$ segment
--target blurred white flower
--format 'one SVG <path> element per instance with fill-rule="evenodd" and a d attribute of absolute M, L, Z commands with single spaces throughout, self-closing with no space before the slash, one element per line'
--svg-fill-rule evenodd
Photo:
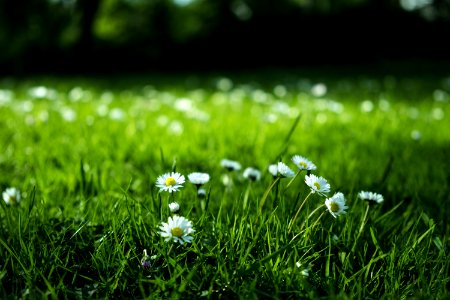
<path fill-rule="evenodd" d="M 279 162 L 277 165 L 277 174 L 281 176 L 282 177 L 286 178 L 293 177 L 295 176 L 295 172 L 290 169 L 287 165 L 282 162 Z"/>
<path fill-rule="evenodd" d="M 245 169 L 243 173 L 243 177 L 251 181 L 259 181 L 261 177 L 261 172 L 257 169 L 250 167 L 249 167 Z"/>
<path fill-rule="evenodd" d="M 125 113 L 121 108 L 113 108 L 109 113 L 109 117 L 111 120 L 120 121 L 124 119 L 125 119 L 126 114 Z"/>
<path fill-rule="evenodd" d="M 197 192 L 197 196 L 200 198 L 202 198 L 206 197 L 206 190 L 202 188 L 199 188 Z"/>
<path fill-rule="evenodd" d="M 71 101 L 76 102 L 80 101 L 84 96 L 85 92 L 84 91 L 81 87 L 74 87 L 69 91 L 68 96 Z"/>
<path fill-rule="evenodd" d="M 189 181 L 195 185 L 200 186 L 207 183 L 210 179 L 210 175 L 208 173 L 194 172 L 192 174 L 191 172 L 188 176 Z"/>
<path fill-rule="evenodd" d="M 8 188 L 2 193 L 3 199 L 7 205 L 13 205 L 19 203 L 21 199 L 21 195 L 19 190 L 14 187 L 9 187 L 11 188 Z"/>
<path fill-rule="evenodd" d="M 103 117 L 104 117 L 108 114 L 109 110 L 109 108 L 107 104 L 101 104 L 97 107 L 96 111 L 98 116 Z"/>
<path fill-rule="evenodd" d="M 180 98 L 176 100 L 174 104 L 174 108 L 179 111 L 186 112 L 190 111 L 193 109 L 194 109 L 193 101 L 191 99 L 185 98 Z"/>
<path fill-rule="evenodd" d="M 176 202 L 173 202 L 169 204 L 169 206 L 170 212 L 174 213 L 178 211 L 180 209 L 180 205 Z"/>
<path fill-rule="evenodd" d="M 358 197 L 363 200 L 372 201 L 379 203 L 382 203 L 384 200 L 383 196 L 380 194 L 368 191 L 361 191 L 360 193 L 359 191 Z"/>
<path fill-rule="evenodd" d="M 444 115 L 444 111 L 443 109 L 439 107 L 435 107 L 434 109 L 433 107 L 432 113 L 432 117 L 436 120 L 441 120 L 443 119 L 445 114 Z"/>
<path fill-rule="evenodd" d="M 237 171 L 241 169 L 241 165 L 239 162 L 230 160 L 228 159 L 222 159 L 220 163 L 220 165 L 224 168 L 225 168 L 229 171 Z"/>
<path fill-rule="evenodd" d="M 230 186 L 233 184 L 232 178 L 227 174 L 223 174 L 221 177 L 221 180 L 223 184 L 224 185 L 229 187 Z"/>
<path fill-rule="evenodd" d="M 268 169 L 269 173 L 273 175 L 275 178 L 278 174 L 278 165 L 276 164 L 272 164 L 270 165 L 269 165 Z"/>
<path fill-rule="evenodd" d="M 166 126 L 169 122 L 169 118 L 168 117 L 164 115 L 160 115 L 160 117 L 159 115 L 156 121 L 158 125 L 162 127 Z"/>
<path fill-rule="evenodd" d="M 217 81 L 216 86 L 218 90 L 225 92 L 229 91 L 233 87 L 233 83 L 230 79 L 226 78 L 221 78 Z"/>
<path fill-rule="evenodd" d="M 294 155 L 292 158 L 293 163 L 301 170 L 316 170 L 316 165 L 306 158 L 298 155 Z"/>
<path fill-rule="evenodd" d="M 14 97 L 14 92 L 10 90 L 2 89 L 0 89 L 0 106 L 8 103 L 11 102 Z"/>
<path fill-rule="evenodd" d="M 68 107 L 66 107 L 61 109 L 60 113 L 63 119 L 68 122 L 72 122 L 76 120 L 77 115 L 75 111 L 75 110 L 72 109 Z"/>
<path fill-rule="evenodd" d="M 47 87 L 43 86 L 36 86 L 38 87 L 33 87 L 28 90 L 28 92 L 29 96 L 30 96 L 37 99 L 41 99 L 46 97 L 48 92 L 48 91 Z"/>
<path fill-rule="evenodd" d="M 316 97 L 320 97 L 324 96 L 327 92 L 327 86 L 323 83 L 318 83 L 314 85 L 313 85 L 311 89 L 311 94 Z"/>
<path fill-rule="evenodd" d="M 369 100 L 366 100 L 362 102 L 360 107 L 362 112 L 366 112 L 367 113 L 372 111 L 374 107 L 374 106 L 373 102 Z"/>
<path fill-rule="evenodd" d="M 273 91 L 274 95 L 281 98 L 286 96 L 287 92 L 287 90 L 285 86 L 283 85 L 278 85 L 274 87 Z"/>
<path fill-rule="evenodd" d="M 175 120 L 170 123 L 168 128 L 169 132 L 175 135 L 180 135 L 182 134 L 184 129 L 183 124 L 182 122 Z"/>

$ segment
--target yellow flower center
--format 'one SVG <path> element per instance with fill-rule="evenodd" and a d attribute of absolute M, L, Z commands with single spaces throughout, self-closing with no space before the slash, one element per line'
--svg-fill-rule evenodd
<path fill-rule="evenodd" d="M 319 183 L 318 182 L 314 182 L 314 184 L 313 185 L 318 189 L 316 190 L 320 190 L 321 187 Z"/>
<path fill-rule="evenodd" d="M 336 202 L 332 202 L 330 206 L 330 209 L 333 213 L 334 211 L 334 213 L 339 211 L 339 206 Z"/>
<path fill-rule="evenodd" d="M 180 238 L 183 234 L 183 230 L 179 227 L 175 227 L 171 229 L 171 234 L 176 237 Z"/>
<path fill-rule="evenodd" d="M 168 186 L 172 186 L 176 184 L 176 180 L 172 177 L 168 177 L 165 181 L 165 185 Z"/>
<path fill-rule="evenodd" d="M 302 161 L 302 162 L 299 163 L 303 168 L 307 168 L 307 164 L 306 163 Z"/>

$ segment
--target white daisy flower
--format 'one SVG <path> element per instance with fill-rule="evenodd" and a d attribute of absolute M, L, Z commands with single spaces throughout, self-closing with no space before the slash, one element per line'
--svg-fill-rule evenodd
<path fill-rule="evenodd" d="M 261 177 L 261 172 L 257 169 L 250 167 L 249 167 L 245 169 L 243 173 L 243 177 L 251 181 L 259 181 Z"/>
<path fill-rule="evenodd" d="M 318 177 L 313 174 L 311 174 L 305 176 L 305 182 L 310 188 L 312 193 L 317 193 L 323 196 L 330 191 L 330 184 L 328 184 L 327 180 L 322 177 Z"/>
<path fill-rule="evenodd" d="M 19 190 L 14 187 L 9 187 L 11 188 L 7 188 L 2 194 L 4 202 L 9 205 L 9 204 L 13 205 L 19 203 L 21 199 L 21 195 Z"/>
<path fill-rule="evenodd" d="M 277 164 L 277 168 L 278 174 L 282 177 L 286 177 L 286 178 L 290 177 L 294 177 L 295 176 L 295 172 L 290 169 L 287 165 L 282 162 L 280 162 Z"/>
<path fill-rule="evenodd" d="M 182 185 L 185 181 L 185 177 L 179 173 L 175 172 L 170 172 L 172 173 L 166 173 L 162 175 L 157 178 L 156 186 L 160 188 L 160 192 L 163 191 L 167 191 L 170 193 L 178 191 L 178 189 L 182 187 Z"/>
<path fill-rule="evenodd" d="M 301 170 L 316 170 L 316 165 L 306 158 L 298 155 L 294 155 L 292 158 L 293 163 Z"/>
<path fill-rule="evenodd" d="M 277 164 L 272 164 L 270 165 L 269 165 L 268 169 L 269 173 L 273 175 L 275 178 L 278 174 L 278 168 Z"/>
<path fill-rule="evenodd" d="M 168 223 L 163 223 L 159 228 L 161 231 L 158 233 L 163 237 L 164 237 L 167 242 L 172 240 L 176 243 L 177 242 L 181 244 L 190 243 L 194 238 L 189 234 L 196 232 L 192 227 L 192 223 L 187 219 L 181 216 L 174 215 L 173 217 L 168 217 Z"/>
<path fill-rule="evenodd" d="M 325 205 L 326 205 L 329 211 L 335 218 L 340 215 L 344 214 L 347 212 L 345 210 L 349 207 L 345 205 L 345 199 L 343 194 L 339 192 L 334 194 L 331 198 L 327 198 L 325 201 Z"/>
<path fill-rule="evenodd" d="M 205 198 L 206 196 L 206 190 L 202 188 L 200 188 L 199 190 L 198 188 L 197 195 L 199 198 Z"/>
<path fill-rule="evenodd" d="M 373 201 L 374 201 L 378 203 L 382 203 L 384 200 L 383 196 L 380 194 L 372 192 L 366 191 L 361 191 L 358 195 L 360 199 L 364 200 Z"/>
<path fill-rule="evenodd" d="M 226 159 L 222 159 L 220 163 L 221 166 L 225 168 L 229 171 L 236 171 L 241 169 L 241 164 L 239 162 Z"/>
<path fill-rule="evenodd" d="M 170 212 L 174 213 L 176 212 L 180 209 L 180 205 L 176 202 L 173 202 L 168 205 L 170 210 Z"/>
<path fill-rule="evenodd" d="M 210 175 L 206 173 L 195 172 L 188 174 L 188 178 L 190 182 L 198 186 L 200 186 L 206 183 L 210 180 Z"/>

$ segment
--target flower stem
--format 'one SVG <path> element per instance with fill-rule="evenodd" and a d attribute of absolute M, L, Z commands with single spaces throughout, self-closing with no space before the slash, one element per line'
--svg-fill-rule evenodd
<path fill-rule="evenodd" d="M 261 200 L 259 208 L 259 212 L 261 213 L 262 209 L 269 194 L 272 189 L 279 180 L 280 182 L 280 177 L 277 177 L 272 183 L 269 187 L 265 192 Z"/>
<path fill-rule="evenodd" d="M 311 227 L 312 228 L 314 228 L 317 224 L 318 222 L 326 212 L 326 210 L 324 210 L 314 223 Z M 320 205 L 319 209 L 321 207 Z"/>
<path fill-rule="evenodd" d="M 295 175 L 288 183 L 284 189 L 285 192 L 295 180 L 301 172 L 301 170 L 299 170 Z"/>
<path fill-rule="evenodd" d="M 251 187 L 251 182 L 249 181 L 244 197 L 243 202 L 243 210 L 244 212 L 247 205 L 248 200 Z"/>
<path fill-rule="evenodd" d="M 313 211 L 308 215 L 307 220 L 311 218 L 312 216 L 313 215 L 320 209 L 326 205 L 324 204 L 323 204 L 319 206 Z M 306 222 L 306 219 L 302 224 L 301 228 L 302 230 Z M 319 216 L 319 220 L 321 217 L 324 213 L 323 213 Z M 314 224 L 313 227 L 315 224 L 314 222 Z"/>
<path fill-rule="evenodd" d="M 294 224 L 302 208 L 312 193 L 311 191 L 305 198 L 301 204 L 299 208 L 294 216 L 294 217 L 291 221 L 289 225 L 288 234 L 291 232 L 293 224 Z"/>
<path fill-rule="evenodd" d="M 358 232 L 358 234 L 355 240 L 351 250 L 351 253 L 353 253 L 356 246 L 358 240 L 363 230 L 366 223 L 367 215 L 368 217 L 369 208 L 370 206 L 368 202 L 367 205 L 365 213 L 362 220 L 360 228 Z"/>
<path fill-rule="evenodd" d="M 277 208 L 279 201 L 279 188 L 280 182 L 279 180 L 275 186 L 275 195 L 273 201 L 272 208 L 275 209 Z"/>

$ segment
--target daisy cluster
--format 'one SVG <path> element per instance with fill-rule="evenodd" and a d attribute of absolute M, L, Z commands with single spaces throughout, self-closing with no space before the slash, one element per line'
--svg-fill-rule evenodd
<path fill-rule="evenodd" d="M 304 182 L 310 191 L 309 195 L 304 199 L 304 203 L 308 199 L 310 195 L 315 194 L 325 198 L 324 205 L 332 216 L 336 218 L 347 213 L 346 198 L 342 192 L 335 192 L 333 196 L 327 197 L 331 190 L 331 186 L 324 177 L 313 174 L 311 173 L 317 170 L 317 166 L 309 159 L 299 155 L 294 155 L 291 159 L 292 163 L 296 166 L 297 171 L 292 170 L 288 165 L 281 161 L 277 163 L 268 166 L 268 172 L 276 180 L 280 180 L 286 178 L 291 178 L 291 181 L 287 184 L 287 188 L 303 170 L 307 172 L 304 178 Z M 191 242 L 193 238 L 191 234 L 195 232 L 191 221 L 184 217 L 176 214 L 180 209 L 180 204 L 177 202 L 172 202 L 168 204 L 168 210 L 172 213 L 167 222 L 163 222 L 159 227 L 159 233 L 167 242 L 171 241 L 182 244 Z M 171 194 L 177 192 L 182 188 L 186 181 L 186 177 L 180 173 L 176 172 L 168 172 L 158 177 L 156 181 L 156 187 L 158 187 L 160 192 L 167 192 Z M 203 186 L 210 181 L 210 176 L 208 173 L 194 172 L 187 175 L 187 180 L 197 188 L 197 196 L 201 199 L 206 196 L 206 192 Z M 220 166 L 226 170 L 228 174 L 242 170 L 242 166 L 239 162 L 228 159 L 221 159 Z M 252 167 L 247 167 L 242 173 L 242 177 L 252 182 L 261 180 L 262 174 L 259 169 Z M 358 195 L 359 198 L 374 203 L 380 203 L 384 200 L 382 195 L 373 192 L 361 191 Z M 232 178 L 226 174 L 223 179 L 229 180 L 224 185 L 232 185 Z M 294 223 L 302 207 L 300 206 L 292 221 L 291 225 Z"/>
<path fill-rule="evenodd" d="M 163 222 L 159 227 L 159 233 L 167 242 L 171 241 L 182 244 L 191 242 L 194 238 L 190 235 L 195 232 L 191 221 L 184 217 L 176 214 L 180 209 L 180 204 L 176 202 L 172 202 L 168 204 L 169 211 L 175 215 L 169 217 L 167 223 Z M 185 176 L 177 172 L 170 172 L 162 175 L 157 178 L 156 185 L 159 189 L 159 192 L 166 192 L 173 193 L 178 192 L 186 181 Z M 201 199 L 206 195 L 206 191 L 201 187 L 210 180 L 210 174 L 198 172 L 193 172 L 187 176 L 189 181 L 197 187 L 197 194 Z"/>
<path fill-rule="evenodd" d="M 324 203 L 331 215 L 336 218 L 339 216 L 347 213 L 346 211 L 348 208 L 344 194 L 341 192 L 336 192 L 332 197 L 326 197 L 331 190 L 331 186 L 325 178 L 311 173 L 317 169 L 316 165 L 308 159 L 302 156 L 295 155 L 290 159 L 298 167 L 298 172 L 297 174 L 293 171 L 285 164 L 282 162 L 269 166 L 269 172 L 275 177 L 285 178 L 288 177 L 294 177 L 303 171 L 307 171 L 304 180 L 305 184 L 310 188 L 310 194 L 317 194 L 326 198 Z M 384 200 L 382 195 L 372 192 L 362 191 L 357 195 L 360 199 L 372 202 L 380 203 Z"/>
<path fill-rule="evenodd" d="M 297 173 L 294 171 L 287 165 L 283 162 L 279 162 L 276 164 L 269 165 L 268 172 L 275 178 L 293 178 L 292 180 L 303 171 L 307 172 L 304 178 L 304 182 L 310 189 L 310 194 L 316 194 L 326 198 L 324 203 L 331 215 L 336 218 L 341 215 L 345 214 L 348 208 L 344 194 L 341 192 L 336 192 L 332 197 L 327 197 L 329 192 L 331 191 L 331 187 L 327 180 L 323 177 L 311 173 L 318 168 L 312 161 L 305 157 L 298 155 L 294 155 L 291 159 L 292 163 L 297 167 Z M 358 195 L 359 198 L 374 203 L 382 203 L 384 199 L 382 195 L 373 192 L 361 191 Z"/>
<path fill-rule="evenodd" d="M 259 181 L 261 178 L 261 172 L 259 169 L 252 167 L 248 167 L 242 172 L 242 176 L 246 179 L 250 181 Z M 242 168 L 241 164 L 239 162 L 228 159 L 222 159 L 220 163 L 221 167 L 225 169 L 229 172 L 236 172 L 241 170 Z M 225 180 L 223 180 L 225 185 L 228 185 L 227 180 L 230 177 L 224 176 Z"/>
<path fill-rule="evenodd" d="M 310 173 L 316 170 L 317 166 L 313 162 L 306 158 L 302 156 L 298 155 L 294 155 L 291 160 L 298 168 L 298 174 L 303 171 L 307 171 L 304 180 L 305 184 L 310 188 L 310 194 L 317 194 L 321 196 L 326 197 L 330 191 L 331 187 L 327 180 L 323 177 L 312 174 Z M 335 218 L 346 213 L 347 206 L 346 205 L 346 200 L 342 192 L 337 192 L 331 197 L 325 199 L 325 205 L 330 213 Z M 280 162 L 277 166 L 278 171 L 277 175 L 284 177 L 291 177 L 295 176 L 293 171 L 289 169 L 286 165 Z M 270 172 L 275 176 L 275 172 Z"/>

